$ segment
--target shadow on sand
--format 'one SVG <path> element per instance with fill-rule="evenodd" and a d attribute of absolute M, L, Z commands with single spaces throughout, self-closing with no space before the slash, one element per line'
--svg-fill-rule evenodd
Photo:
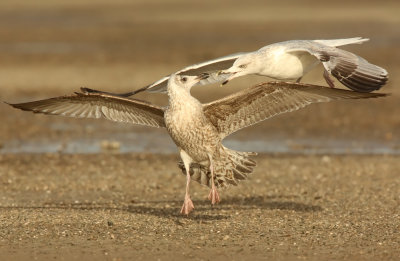
<path fill-rule="evenodd" d="M 136 202 L 128 204 L 124 203 L 120 204 L 116 203 L 48 203 L 38 206 L 0 206 L 0 209 L 62 209 L 85 210 L 96 210 L 94 211 L 108 210 L 125 211 L 136 214 L 140 214 L 151 215 L 159 217 L 176 219 L 179 218 L 184 218 L 201 221 L 228 219 L 235 211 L 242 210 L 260 209 L 279 210 L 289 210 L 299 212 L 315 212 L 324 210 L 320 206 L 301 203 L 291 200 L 294 196 L 255 196 L 251 197 L 234 197 L 226 198 L 216 206 L 212 206 L 208 200 L 194 201 L 195 207 L 195 211 L 187 217 L 183 216 L 179 213 L 182 201 L 150 201 Z"/>
<path fill-rule="evenodd" d="M 242 210 L 258 209 L 283 210 L 290 210 L 298 212 L 311 212 L 322 211 L 322 207 L 315 205 L 310 205 L 288 200 L 275 200 L 270 197 L 256 196 L 257 197 L 235 198 L 237 197 L 226 198 L 216 206 L 212 206 L 208 200 L 194 201 L 195 207 L 195 211 L 186 218 L 196 220 L 213 220 L 228 219 L 235 211 Z M 149 202 L 145 205 L 130 205 L 127 210 L 132 213 L 153 215 L 163 217 L 183 217 L 179 212 L 182 202 L 180 201 L 152 201 L 154 202 Z M 165 203 L 173 206 L 174 207 L 166 208 L 164 207 Z"/>

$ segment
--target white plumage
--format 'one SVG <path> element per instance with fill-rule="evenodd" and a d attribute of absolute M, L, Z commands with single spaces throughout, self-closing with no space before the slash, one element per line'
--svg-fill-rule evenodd
<path fill-rule="evenodd" d="M 285 81 L 290 80 L 300 82 L 301 78 L 321 62 L 324 67 L 324 71 L 323 76 L 330 87 L 334 87 L 333 81 L 328 75 L 332 75 L 344 85 L 353 90 L 361 92 L 369 92 L 380 89 L 388 81 L 388 74 L 386 70 L 378 66 L 371 64 L 364 59 L 354 54 L 336 47 L 352 44 L 360 44 L 370 40 L 366 38 L 354 37 L 355 38 L 322 40 L 295 40 L 275 43 L 268 45 L 254 52 L 246 52 L 233 54 L 196 64 L 188 66 L 176 72 L 177 75 L 183 75 L 198 76 L 204 73 L 208 73 L 209 77 L 200 81 L 197 85 L 203 85 L 220 82 L 226 83 L 235 78 L 242 76 L 255 74 Z M 166 92 L 169 75 L 147 86 L 130 92 L 119 94 L 100 92 L 125 97 L 130 96 L 143 91 L 152 92 Z"/>

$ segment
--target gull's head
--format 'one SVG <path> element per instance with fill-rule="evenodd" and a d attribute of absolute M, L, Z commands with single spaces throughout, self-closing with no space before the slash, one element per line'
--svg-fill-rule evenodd
<path fill-rule="evenodd" d="M 246 75 L 253 74 L 257 73 L 256 59 L 255 61 L 253 52 L 248 54 L 245 54 L 236 59 L 232 66 L 228 69 L 219 71 L 217 75 L 222 75 L 224 74 L 228 76 L 222 84 L 223 86 L 231 80 L 238 77 Z"/>
<path fill-rule="evenodd" d="M 202 80 L 207 78 L 210 76 L 206 73 L 203 73 L 203 74 L 196 76 L 191 76 L 175 74 L 172 74 L 169 79 L 168 86 L 170 87 L 174 86 L 175 87 L 179 87 L 188 90 L 189 92 L 191 88 Z"/>

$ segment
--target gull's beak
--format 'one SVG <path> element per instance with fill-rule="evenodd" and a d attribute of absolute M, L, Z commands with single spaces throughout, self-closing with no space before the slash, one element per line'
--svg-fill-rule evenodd
<path fill-rule="evenodd" d="M 235 74 L 238 72 L 227 72 L 229 73 L 222 71 L 218 72 L 218 75 L 223 74 L 230 74 L 230 77 L 223 82 L 222 82 L 220 86 L 226 85 L 228 82 L 234 78 L 235 78 Z"/>

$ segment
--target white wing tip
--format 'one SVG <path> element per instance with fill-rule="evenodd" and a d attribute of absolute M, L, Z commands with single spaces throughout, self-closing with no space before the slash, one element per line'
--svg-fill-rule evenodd
<path fill-rule="evenodd" d="M 370 40 L 369 38 L 357 37 L 355 37 L 354 40 L 358 40 L 358 42 L 356 43 L 362 44 L 360 43 L 366 42 Z"/>
<path fill-rule="evenodd" d="M 382 68 L 381 68 L 383 72 L 382 73 L 383 76 L 387 77 L 388 75 L 388 71 L 386 69 Z"/>

